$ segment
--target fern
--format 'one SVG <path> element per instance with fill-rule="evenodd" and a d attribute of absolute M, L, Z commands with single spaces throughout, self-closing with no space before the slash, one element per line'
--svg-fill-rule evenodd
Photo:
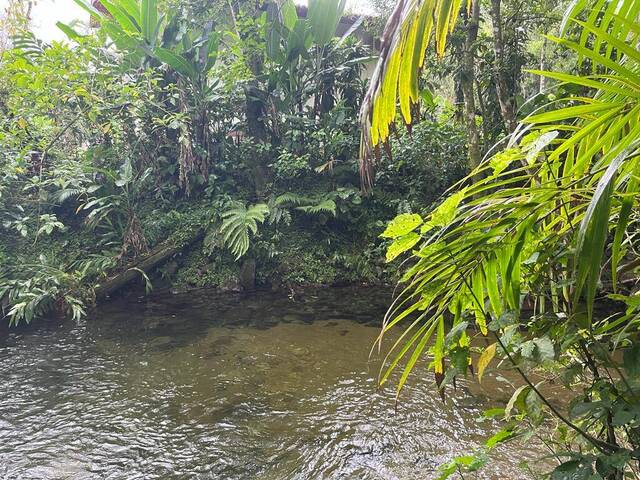
<path fill-rule="evenodd" d="M 255 235 L 257 232 L 259 223 L 263 223 L 269 213 L 269 208 L 267 204 L 262 203 L 250 206 L 248 209 L 243 205 L 239 205 L 226 211 L 222 215 L 223 221 L 220 227 L 220 232 L 224 245 L 228 247 L 235 256 L 236 260 L 243 256 L 249 249 L 249 244 L 250 232 Z"/>
<path fill-rule="evenodd" d="M 61 204 L 65 202 L 69 199 L 73 197 L 78 197 L 82 195 L 86 190 L 82 188 L 64 188 L 59 190 L 52 195 L 54 202 Z"/>
<path fill-rule="evenodd" d="M 305 204 L 311 202 L 309 198 L 292 192 L 287 192 L 282 194 L 275 198 L 274 203 L 275 206 L 296 205 L 296 206 Z"/>
<path fill-rule="evenodd" d="M 297 207 L 296 209 L 304 212 L 310 214 L 314 214 L 329 213 L 336 217 L 337 213 L 337 208 L 336 204 L 333 200 L 329 199 L 325 199 L 319 202 L 321 203 L 304 206 Z"/>
<path fill-rule="evenodd" d="M 291 214 L 287 208 L 275 205 L 270 202 L 269 205 L 269 223 L 275 225 L 280 223 L 284 223 L 285 225 L 289 225 L 292 219 Z"/>
<path fill-rule="evenodd" d="M 305 196 L 291 192 L 287 192 L 277 197 L 271 202 L 272 215 L 272 219 L 271 223 L 277 223 L 280 219 L 277 211 L 289 206 L 295 207 L 295 209 L 313 215 L 326 213 L 337 216 L 337 206 L 334 199 L 343 198 L 343 192 L 336 191 L 327 193 L 323 195 Z"/>

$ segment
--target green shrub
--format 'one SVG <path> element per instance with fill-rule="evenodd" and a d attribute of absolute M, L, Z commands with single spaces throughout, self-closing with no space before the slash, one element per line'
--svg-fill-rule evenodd
<path fill-rule="evenodd" d="M 388 197 L 389 203 L 401 207 L 403 202 L 413 211 L 428 206 L 438 199 L 447 188 L 466 175 L 466 137 L 462 129 L 452 124 L 444 124 L 426 120 L 414 126 L 411 133 L 404 131 L 399 138 L 392 141 L 391 158 L 384 161 L 376 175 L 376 187 Z"/>

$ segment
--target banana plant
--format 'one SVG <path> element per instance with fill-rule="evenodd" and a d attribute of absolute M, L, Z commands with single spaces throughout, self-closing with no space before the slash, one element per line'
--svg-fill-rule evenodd
<path fill-rule="evenodd" d="M 189 29 L 177 14 L 169 15 L 159 12 L 156 0 L 99 0 L 106 12 L 96 8 L 85 0 L 73 0 L 96 20 L 118 49 L 125 54 L 134 65 L 153 66 L 164 65 L 178 77 L 169 74 L 165 79 L 169 82 L 176 83 L 180 94 L 177 109 L 188 116 L 189 121 L 180 127 L 179 183 L 187 195 L 191 191 L 190 177 L 208 178 L 209 164 L 209 135 L 207 118 L 207 105 L 215 98 L 218 82 L 210 78 L 210 73 L 217 60 L 220 35 L 210 27 L 201 30 Z M 57 24 L 72 40 L 78 40 L 78 36 L 72 28 L 63 24 Z"/>
<path fill-rule="evenodd" d="M 270 79 L 270 90 L 281 88 L 287 97 L 282 103 L 294 107 L 301 94 L 305 89 L 322 92 L 317 97 L 321 97 L 331 83 L 324 81 L 335 74 L 335 68 L 330 65 L 328 59 L 360 25 L 362 19 L 358 20 L 336 43 L 330 44 L 336 36 L 336 30 L 344 12 L 345 0 L 310 0 L 306 18 L 299 17 L 293 0 L 286 0 L 280 3 L 274 2 L 268 6 L 267 56 L 279 66 L 279 70 Z M 313 61 L 313 74 L 305 78 L 301 73 L 304 61 Z M 341 67 L 348 67 L 365 61 L 370 57 L 362 57 L 351 61 L 350 65 L 341 65 Z M 321 102 L 317 98 L 316 107 Z M 303 102 L 297 102 L 300 106 Z"/>
<path fill-rule="evenodd" d="M 171 67 L 175 72 L 201 90 L 206 90 L 205 81 L 207 75 L 216 62 L 220 37 L 218 32 L 204 31 L 190 31 L 180 27 L 180 18 L 176 15 L 169 16 L 159 12 L 156 0 L 100 0 L 106 12 L 99 10 L 85 0 L 73 0 L 90 14 L 113 41 L 117 48 L 139 62 L 156 61 Z M 75 39 L 74 31 L 70 27 L 59 22 L 58 27 L 71 38 Z"/>

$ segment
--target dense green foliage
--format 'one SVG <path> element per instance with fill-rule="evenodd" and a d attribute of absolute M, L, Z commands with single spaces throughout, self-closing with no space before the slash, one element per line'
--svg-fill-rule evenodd
<path fill-rule="evenodd" d="M 449 195 L 425 217 L 415 214 L 401 214 L 390 223 L 383 235 L 394 240 L 386 255 L 390 260 L 410 251 L 410 264 L 402 279 L 403 289 L 388 312 L 380 339 L 395 325 L 405 327 L 399 339 L 390 348 L 379 381 L 384 384 L 397 367 L 404 363 L 397 385 L 398 393 L 424 353 L 443 397 L 446 386 L 475 368 L 480 381 L 494 358 L 516 370 L 523 380 L 505 407 L 489 413 L 503 418 L 506 425 L 475 454 L 455 459 L 442 469 L 442 478 L 480 468 L 496 444 L 516 438 L 541 438 L 560 462 L 550 475 L 552 479 L 608 479 L 637 478 L 640 453 L 640 356 L 640 319 L 636 285 L 638 259 L 635 247 L 640 144 L 639 89 L 640 55 L 638 51 L 640 1 L 601 2 L 593 11 L 588 2 L 574 2 L 568 10 L 558 36 L 548 36 L 548 40 L 573 52 L 578 60 L 578 72 L 536 71 L 532 73 L 561 82 L 549 100 L 523 119 L 506 143 L 451 190 Z M 384 90 L 385 81 L 394 81 L 393 61 L 421 40 L 412 37 L 392 47 L 381 89 L 372 85 L 373 111 L 363 111 L 373 119 L 372 143 L 382 140 L 395 113 L 395 90 Z M 404 13 L 404 18 L 391 28 L 409 28 L 434 5 L 426 3 Z M 415 92 L 406 89 L 416 72 L 401 72 L 398 82 L 400 105 Z M 446 32 L 440 31 L 439 53 L 443 53 Z"/>
<path fill-rule="evenodd" d="M 522 379 L 508 403 L 484 415 L 503 419 L 504 427 L 480 450 L 441 467 L 442 478 L 479 469 L 502 441 L 536 438 L 546 444 L 559 462 L 550 479 L 618 479 L 640 477 L 640 368 L 637 234 L 640 143 L 640 0 L 519 3 L 511 0 L 399 1 L 391 14 L 378 52 L 355 38 L 359 20 L 341 36 L 335 35 L 344 10 L 344 0 L 314 0 L 303 10 L 290 1 L 228 2 L 105 0 L 100 10 L 83 0 L 77 0 L 97 25 L 86 33 L 60 23 L 68 40 L 45 45 L 28 31 L 28 21 L 12 8 L 11 45 L 0 50 L 0 309 L 11 326 L 57 312 L 79 320 L 120 274 L 135 272 L 146 286 L 253 288 L 254 284 L 290 289 L 298 285 L 400 281 L 399 294 L 384 320 L 380 345 L 391 328 L 402 328 L 381 367 L 380 384 L 396 378 L 398 396 L 411 372 L 425 359 L 444 401 L 446 387 L 470 372 L 481 380 L 496 364 L 516 370 Z M 158 252 L 170 252 L 159 264 L 143 265 Z M 378 53 L 380 58 L 370 81 L 367 73 Z M 369 19 L 368 24 L 380 29 L 381 20 Z"/>
<path fill-rule="evenodd" d="M 417 155 L 407 149 L 410 138 L 398 139 L 388 171 L 380 172 L 380 190 L 364 197 L 359 190 L 357 154 L 359 138 L 356 116 L 367 83 L 362 71 L 369 60 L 369 48 L 350 35 L 333 37 L 344 5 L 332 2 L 309 10 L 307 18 L 299 18 L 293 3 L 225 6 L 122 1 L 105 2 L 107 13 L 79 0 L 99 27 L 84 35 L 80 28 L 59 24 L 69 40 L 47 45 L 25 30 L 13 38 L 13 48 L 2 50 L 0 60 L 0 300 L 4 319 L 14 324 L 56 312 L 79 318 L 93 302 L 95 288 L 133 267 L 156 250 L 173 245 L 186 247 L 171 260 L 140 275 L 179 288 L 193 287 L 250 288 L 254 276 L 257 284 L 291 288 L 297 285 L 388 281 L 390 272 L 384 260 L 384 240 L 377 237 L 387 221 L 398 213 L 428 205 L 465 173 L 456 159 L 464 156 L 464 138 L 458 129 L 429 121 L 417 126 L 423 148 Z M 435 182 L 419 182 L 422 175 L 432 176 Z M 395 184 L 411 179 L 401 192 Z"/>

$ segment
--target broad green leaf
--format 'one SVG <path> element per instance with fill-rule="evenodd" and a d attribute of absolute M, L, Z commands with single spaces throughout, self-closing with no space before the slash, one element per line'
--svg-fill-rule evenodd
<path fill-rule="evenodd" d="M 140 17 L 142 24 L 142 34 L 146 41 L 151 45 L 155 45 L 155 40 L 152 35 L 155 33 L 158 20 L 157 4 L 156 0 L 141 0 L 140 9 Z"/>
<path fill-rule="evenodd" d="M 346 0 L 309 0 L 308 5 L 308 11 L 307 18 L 310 24 L 314 39 L 317 45 L 322 46 L 326 45 L 335 35 L 338 24 L 343 14 Z"/>
<path fill-rule="evenodd" d="M 403 213 L 395 217 L 387 226 L 384 232 L 379 236 L 383 238 L 395 238 L 403 236 L 414 230 L 421 225 L 423 221 L 420 215 L 416 214 Z"/>
<path fill-rule="evenodd" d="M 396 258 L 403 253 L 409 250 L 414 246 L 420 241 L 420 235 L 414 232 L 411 232 L 403 236 L 395 238 L 393 242 L 388 248 L 386 254 L 386 261 L 389 262 L 393 261 Z"/>
<path fill-rule="evenodd" d="M 107 0 L 101 0 L 101 4 L 106 8 L 109 13 L 114 19 L 123 31 L 129 34 L 135 34 L 140 32 L 139 26 L 135 22 L 128 14 L 124 8 L 123 8 L 115 2 L 113 3 Z"/>
<path fill-rule="evenodd" d="M 497 153 L 488 161 L 493 170 L 493 176 L 498 176 L 516 160 L 521 157 L 522 154 L 519 148 L 510 148 L 503 151 Z"/>
<path fill-rule="evenodd" d="M 193 81 L 197 78 L 197 72 L 193 64 L 183 57 L 165 48 L 160 47 L 156 47 L 153 52 L 154 56 L 162 62 L 168 65 L 177 72 L 182 75 Z"/>
<path fill-rule="evenodd" d="M 125 10 L 128 15 L 139 25 L 141 24 L 140 15 L 140 8 L 137 0 L 115 0 L 114 4 L 116 3 Z"/>
<path fill-rule="evenodd" d="M 504 442 L 512 438 L 516 435 L 516 431 L 505 428 L 499 431 L 491 437 L 484 443 L 487 448 L 492 448 L 499 444 Z"/>
<path fill-rule="evenodd" d="M 443 227 L 449 225 L 455 217 L 458 207 L 463 199 L 465 198 L 467 188 L 465 187 L 450 196 L 441 203 L 432 213 L 429 218 L 425 223 L 422 228 L 423 233 L 434 227 Z"/>
<path fill-rule="evenodd" d="M 281 10 L 282 20 L 285 27 L 289 30 L 293 29 L 298 19 L 298 17 L 295 3 L 291 0 L 285 0 L 282 5 Z"/>
<path fill-rule="evenodd" d="M 550 480 L 591 480 L 593 472 L 592 467 L 590 462 L 585 460 L 571 460 L 563 463 L 554 469 L 550 476 Z"/>

